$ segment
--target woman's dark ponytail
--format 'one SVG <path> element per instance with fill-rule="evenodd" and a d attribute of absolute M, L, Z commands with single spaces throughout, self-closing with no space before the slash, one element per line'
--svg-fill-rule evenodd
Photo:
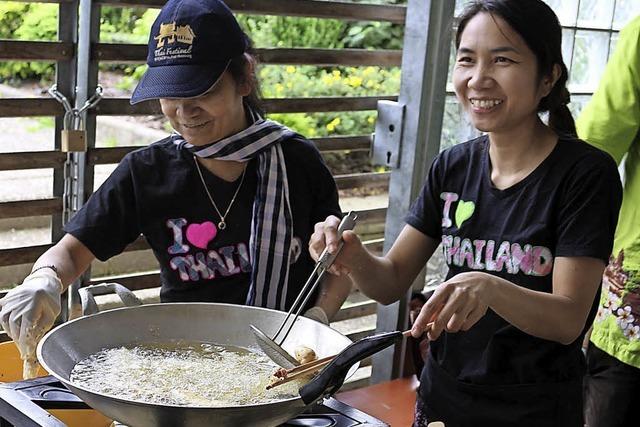
<path fill-rule="evenodd" d="M 557 134 L 562 135 L 577 137 L 577 133 L 574 119 L 571 112 L 566 104 L 558 106 L 556 109 L 549 111 L 549 115 L 548 124 L 550 128 L 554 130 Z"/>
<path fill-rule="evenodd" d="M 566 67 L 563 63 L 560 64 L 561 70 L 561 74 L 549 95 L 542 99 L 538 108 L 539 111 L 549 111 L 548 123 L 549 127 L 554 130 L 557 134 L 576 137 L 577 133 L 574 119 L 571 112 L 568 107 L 570 100 L 570 94 L 566 86 L 568 75 Z"/>
<path fill-rule="evenodd" d="M 551 8 L 541 0 L 477 0 L 468 4 L 460 17 L 456 37 L 456 47 L 459 47 L 461 34 L 469 20 L 478 13 L 485 12 L 501 17 L 521 36 L 535 55 L 538 61 L 538 73 L 540 79 L 552 75 L 555 66 L 559 66 L 561 70 L 560 76 L 549 94 L 539 102 L 538 112 L 549 112 L 549 127 L 559 134 L 572 136 L 576 135 L 575 123 L 567 105 L 571 99 L 567 89 L 568 71 L 562 57 L 562 28 L 557 17 Z"/>

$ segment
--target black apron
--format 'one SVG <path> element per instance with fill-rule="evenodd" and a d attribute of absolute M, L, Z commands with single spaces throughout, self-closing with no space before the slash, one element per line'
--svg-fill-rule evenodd
<path fill-rule="evenodd" d="M 556 383 L 502 385 L 478 385 L 459 381 L 451 376 L 439 366 L 430 354 L 422 372 L 420 387 L 417 398 L 415 427 L 426 427 L 428 422 L 443 421 L 447 427 L 475 427 L 487 425 L 494 427 L 512 426 L 525 427 L 531 426 L 540 427 L 552 426 L 567 427 L 583 427 L 582 380 Z"/>

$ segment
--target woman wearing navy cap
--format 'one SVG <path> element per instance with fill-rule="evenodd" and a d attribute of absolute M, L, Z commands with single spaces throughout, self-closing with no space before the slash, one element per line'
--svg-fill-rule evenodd
<path fill-rule="evenodd" d="M 151 30 L 147 62 L 150 67 L 135 90 L 131 102 L 158 99 L 175 132 L 171 136 L 125 156 L 113 173 L 65 227 L 66 235 L 37 260 L 30 275 L 0 301 L 2 326 L 19 346 L 24 359 L 34 356 L 35 346 L 60 312 L 60 294 L 97 258 L 104 261 L 120 252 L 143 233 L 160 264 L 162 302 L 195 301 L 246 304 L 283 310 L 290 307 L 314 265 L 306 246 L 315 224 L 331 215 L 341 215 L 335 183 L 314 144 L 282 125 L 262 118 L 253 57 L 249 54 L 250 42 L 225 4 L 218 0 L 170 0 L 162 9 Z M 305 315 L 325 323 L 339 308 L 351 289 L 349 279 L 334 278 L 325 281 L 314 306 Z"/>
<path fill-rule="evenodd" d="M 477 129 L 487 134 L 443 151 L 433 161 L 422 190 L 407 216 L 407 224 L 386 256 L 379 258 L 367 252 L 353 232 L 343 232 L 344 246 L 332 268 L 334 273 L 348 274 L 367 295 L 387 304 L 403 296 L 440 243 L 449 269 L 446 281 L 437 287 L 413 325 L 412 334 L 417 337 L 428 329 L 429 353 L 421 374 L 414 426 L 425 426 L 432 421 L 443 421 L 447 427 L 488 426 L 535 426 L 582 427 L 582 379 L 586 368 L 580 342 L 594 316 L 602 272 L 609 257 L 621 199 L 621 185 L 613 158 L 578 139 L 568 107 L 567 70 L 561 55 L 562 29 L 553 11 L 540 0 L 484 0 L 471 2 L 460 18 L 455 41 L 457 50 L 453 81 L 457 97 Z M 311 247 L 314 256 L 327 245 L 331 251 L 337 242 L 336 217 L 318 226 Z M 549 112 L 548 125 L 541 120 L 539 112 Z"/>

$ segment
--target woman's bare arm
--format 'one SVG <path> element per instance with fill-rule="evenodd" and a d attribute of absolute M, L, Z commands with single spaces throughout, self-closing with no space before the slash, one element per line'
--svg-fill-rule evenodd
<path fill-rule="evenodd" d="M 38 267 L 52 265 L 56 267 L 60 279 L 65 289 L 71 283 L 84 272 L 95 258 L 93 254 L 85 245 L 72 235 L 66 233 L 61 240 L 40 256 L 33 266 L 34 269 Z"/>

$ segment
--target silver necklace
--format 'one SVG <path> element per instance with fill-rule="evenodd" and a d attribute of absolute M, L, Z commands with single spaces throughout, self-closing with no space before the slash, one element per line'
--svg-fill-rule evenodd
<path fill-rule="evenodd" d="M 246 168 L 246 164 L 242 173 L 240 182 L 223 216 L 220 212 L 206 184 L 202 174 L 201 169 L 198 162 L 196 157 L 194 156 L 194 161 L 201 181 L 211 203 L 220 218 L 218 225 L 218 229 L 223 230 L 226 228 L 226 224 L 225 220 L 232 206 L 233 205 L 241 187 L 245 176 Z"/>

